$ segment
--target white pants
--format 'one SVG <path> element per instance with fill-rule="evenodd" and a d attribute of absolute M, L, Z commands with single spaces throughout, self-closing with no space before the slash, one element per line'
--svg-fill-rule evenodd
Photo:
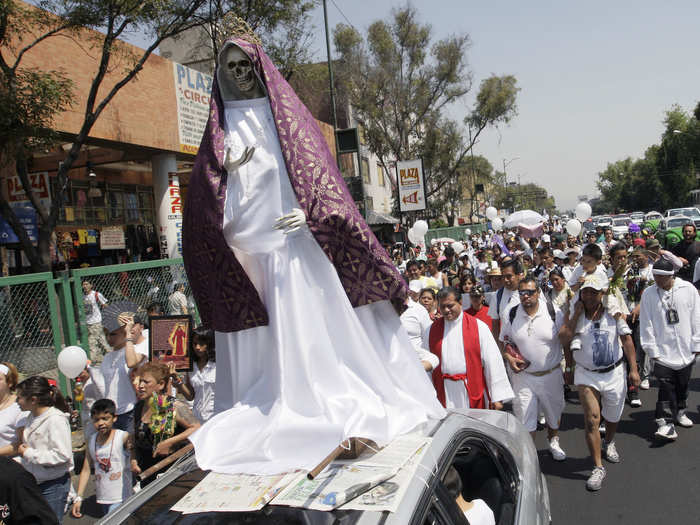
<path fill-rule="evenodd" d="M 605 373 L 601 373 L 589 371 L 580 366 L 576 367 L 575 372 L 574 383 L 578 386 L 588 386 L 598 391 L 600 395 L 601 415 L 608 422 L 615 423 L 619 421 L 623 412 L 627 392 L 626 381 L 626 368 L 623 362 L 613 370 Z"/>
<path fill-rule="evenodd" d="M 513 403 L 514 414 L 526 428 L 530 432 L 536 431 L 537 427 L 538 414 L 543 411 L 546 423 L 551 429 L 558 429 L 561 416 L 565 405 L 564 394 L 564 383 L 562 371 L 558 368 L 543 376 L 535 376 L 524 371 L 511 374 L 511 381 L 515 396 Z"/>

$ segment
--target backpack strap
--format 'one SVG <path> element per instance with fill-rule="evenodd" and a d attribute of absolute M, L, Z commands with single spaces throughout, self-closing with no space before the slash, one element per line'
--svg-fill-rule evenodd
<path fill-rule="evenodd" d="M 556 322 L 556 315 L 553 303 L 551 301 L 547 300 L 546 302 L 546 306 L 550 317 L 551 318 L 553 323 Z"/>
<path fill-rule="evenodd" d="M 519 304 L 517 304 L 510 309 L 509 314 L 509 319 L 511 326 L 517 314 L 517 310 L 519 306 Z"/>
<path fill-rule="evenodd" d="M 500 317 L 500 306 L 502 297 L 504 292 L 504 288 L 502 286 L 497 292 L 497 304 L 496 312 Z"/>

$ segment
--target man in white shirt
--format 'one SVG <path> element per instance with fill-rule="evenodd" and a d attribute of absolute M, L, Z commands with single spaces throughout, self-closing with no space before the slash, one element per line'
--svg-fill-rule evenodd
<path fill-rule="evenodd" d="M 606 278 L 594 273 L 586 276 L 581 286 L 580 300 L 576 303 L 573 315 L 562 327 L 559 335 L 565 351 L 565 380 L 578 386 L 579 396 L 584 414 L 586 441 L 594 463 L 594 468 L 586 484 L 588 489 L 594 491 L 599 490 L 606 475 L 606 471 L 602 464 L 602 451 L 609 462 L 616 463 L 621 461 L 614 442 L 616 430 L 623 411 L 627 389 L 624 362 L 626 360 L 629 368 L 629 382 L 636 386 L 640 385 L 630 328 L 622 318 L 616 320 L 603 305 L 603 291 L 607 286 Z M 601 416 L 606 420 L 606 440 L 602 445 L 599 430 Z M 582 346 L 574 353 L 569 346 L 576 331 Z M 579 319 L 584 320 L 578 328 Z"/>
<path fill-rule="evenodd" d="M 653 372 L 659 382 L 658 398 L 655 416 L 658 427 L 655 436 L 660 439 L 668 441 L 676 440 L 677 436 L 674 423 L 687 428 L 691 427 L 693 423 L 686 413 L 688 386 L 695 358 L 700 351 L 700 299 L 696 290 L 689 282 L 674 276 L 674 269 L 671 262 L 662 257 L 654 263 L 652 271 L 655 284 L 645 289 L 642 295 L 640 315 L 640 335 L 642 347 L 653 362 Z"/>
<path fill-rule="evenodd" d="M 493 319 L 492 330 L 494 338 L 498 338 L 500 333 L 500 325 L 501 321 L 513 307 L 519 304 L 518 286 L 523 274 L 522 266 L 516 259 L 512 259 L 503 263 L 500 269 L 504 284 L 503 288 L 497 292 L 490 302 L 488 314 Z"/>
<path fill-rule="evenodd" d="M 503 355 L 512 371 L 511 380 L 515 395 L 513 406 L 515 415 L 534 437 L 540 412 L 544 413 L 548 432 L 549 450 L 556 462 L 566 460 L 566 455 L 559 444 L 558 429 L 564 406 L 564 383 L 560 364 L 563 356 L 561 343 L 558 338 L 559 331 L 565 320 L 563 312 L 540 300 L 541 291 L 534 276 L 527 276 L 519 282 L 520 305 L 514 306 L 506 315 L 501 324 L 500 340 L 505 344 L 506 350 Z M 511 355 L 507 350 L 509 343 L 514 344 L 524 359 Z"/>
<path fill-rule="evenodd" d="M 106 298 L 92 287 L 92 283 L 87 280 L 83 280 L 82 285 L 84 293 L 83 300 L 83 304 L 88 334 L 88 343 L 90 351 L 90 358 L 95 366 L 100 364 L 105 353 L 109 352 L 110 349 L 105 337 L 102 321 L 101 308 L 107 304 Z"/>
<path fill-rule="evenodd" d="M 174 285 L 174 292 L 168 297 L 168 307 L 169 315 L 187 315 L 188 313 L 187 299 L 184 293 L 185 288 L 185 284 L 181 282 L 176 282 Z"/>
<path fill-rule="evenodd" d="M 433 381 L 439 401 L 447 408 L 489 408 L 502 409 L 502 403 L 514 397 L 497 344 L 485 323 L 463 312 L 461 301 L 461 294 L 455 287 L 445 287 L 438 292 L 438 307 L 443 317 L 436 320 L 424 334 L 423 345 L 436 355 L 440 363 L 433 371 Z"/>
<path fill-rule="evenodd" d="M 138 308 L 136 304 L 129 301 L 123 301 L 112 305 L 115 313 L 104 318 L 105 331 L 108 332 L 107 341 L 114 350 L 106 354 L 100 368 L 104 381 L 104 397 L 115 401 L 117 418 L 114 427 L 133 434 L 134 428 L 133 411 L 136 401 L 136 396 L 132 383 L 130 373 L 143 363 L 148 357 L 148 341 L 141 335 L 140 330 L 134 330 L 134 317 Z"/>

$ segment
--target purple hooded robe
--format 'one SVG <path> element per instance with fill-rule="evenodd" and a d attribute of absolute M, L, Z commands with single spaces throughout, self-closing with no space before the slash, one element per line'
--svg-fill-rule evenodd
<path fill-rule="evenodd" d="M 383 300 L 404 299 L 406 295 L 405 283 L 387 254 L 358 211 L 316 121 L 260 47 L 240 39 L 233 39 L 234 43 L 247 53 L 258 76 L 265 84 L 290 181 L 311 232 L 335 268 L 351 304 L 356 307 Z M 255 288 L 227 243 L 222 230 L 227 174 L 224 165 L 224 110 L 215 75 L 212 89 L 209 117 L 191 175 L 183 221 L 183 252 L 184 264 L 203 324 L 219 332 L 233 332 L 268 324 L 267 312 Z"/>

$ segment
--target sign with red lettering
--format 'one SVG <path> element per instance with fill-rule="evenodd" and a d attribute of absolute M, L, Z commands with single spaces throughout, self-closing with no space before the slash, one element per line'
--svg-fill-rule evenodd
<path fill-rule="evenodd" d="M 406 161 L 400 161 L 396 163 L 400 210 L 403 211 L 413 211 L 424 210 L 426 206 L 423 169 L 421 159 Z"/>
<path fill-rule="evenodd" d="M 50 205 L 49 177 L 48 172 L 28 173 L 29 183 L 34 194 L 45 206 Z M 15 203 L 23 205 L 28 205 L 30 200 L 25 191 L 19 176 L 15 175 L 11 175 L 6 178 L 8 202 L 12 205 Z"/>
<path fill-rule="evenodd" d="M 208 119 L 209 111 L 209 100 L 213 77 L 204 73 L 180 64 L 174 63 L 173 67 L 177 107 L 180 151 L 185 153 L 196 154 Z"/>

